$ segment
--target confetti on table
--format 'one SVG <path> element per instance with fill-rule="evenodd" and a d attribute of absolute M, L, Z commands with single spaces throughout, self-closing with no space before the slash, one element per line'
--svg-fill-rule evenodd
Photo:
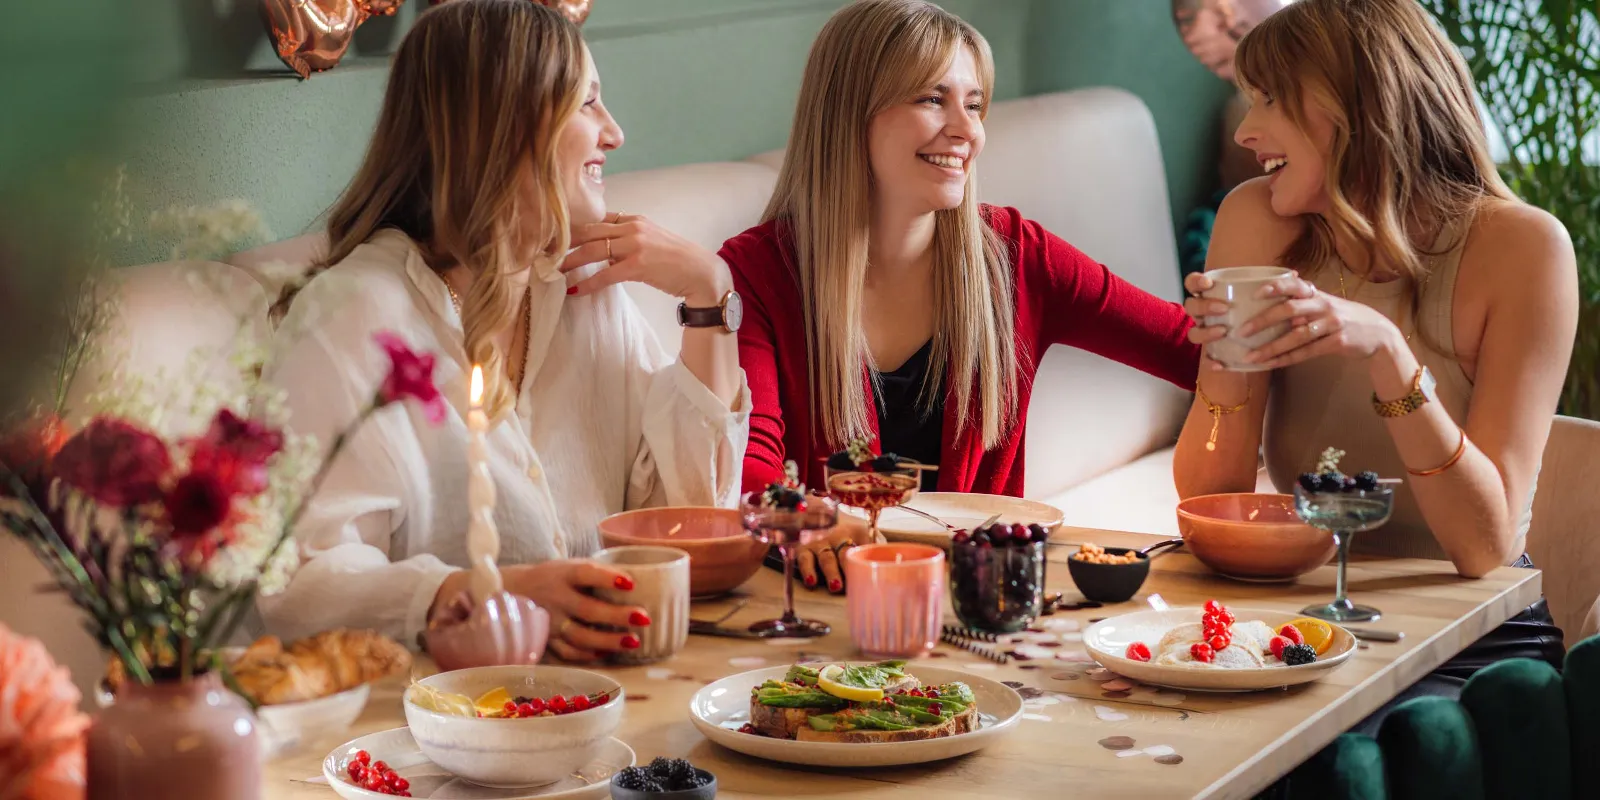
<path fill-rule="evenodd" d="M 1187 696 L 1181 693 L 1169 692 L 1157 692 L 1150 698 L 1150 702 L 1155 705 L 1167 707 L 1176 706 L 1183 703 Z"/>
<path fill-rule="evenodd" d="M 774 646 L 794 646 L 809 643 L 811 640 L 805 638 L 785 637 L 780 637 L 763 640 L 769 645 Z"/>
<path fill-rule="evenodd" d="M 1155 757 L 1154 761 L 1159 764 L 1166 765 L 1177 765 L 1183 763 L 1183 757 L 1180 755 L 1173 754 Z"/>
<path fill-rule="evenodd" d="M 1109 670 L 1104 668 L 1094 668 L 1087 671 L 1086 675 L 1092 680 L 1103 682 L 1109 681 L 1117 677 L 1116 675 Z"/>
<path fill-rule="evenodd" d="M 1120 690 L 1114 691 L 1106 691 L 1102 692 L 1102 698 L 1118 700 L 1128 699 L 1131 695 L 1130 691 Z"/>
<path fill-rule="evenodd" d="M 1133 738 L 1125 736 L 1113 736 L 1100 739 L 1098 744 L 1106 749 L 1115 751 L 1126 750 L 1132 748 L 1136 742 Z"/>
<path fill-rule="evenodd" d="M 1109 691 L 1123 691 L 1132 690 L 1136 685 L 1124 678 L 1120 677 L 1105 681 L 1102 685 L 1102 689 Z"/>
<path fill-rule="evenodd" d="M 1093 658 L 1085 652 L 1077 650 L 1063 650 L 1056 653 L 1054 658 L 1064 661 L 1078 663 L 1093 663 Z"/>
<path fill-rule="evenodd" d="M 1117 711 L 1110 707 L 1102 705 L 1097 705 L 1093 708 L 1098 719 L 1109 722 L 1122 721 L 1129 719 L 1128 715 Z"/>
<path fill-rule="evenodd" d="M 1139 749 L 1130 749 L 1117 752 L 1115 757 L 1124 758 L 1144 755 L 1144 751 Z"/>
<path fill-rule="evenodd" d="M 1021 718 L 1025 720 L 1044 721 L 1048 722 L 1053 720 L 1052 718 L 1044 714 L 1030 713 L 1022 713 Z"/>
<path fill-rule="evenodd" d="M 668 680 L 673 677 L 674 671 L 670 669 L 657 667 L 653 667 L 646 670 L 646 677 L 651 680 Z"/>
<path fill-rule="evenodd" d="M 1157 745 L 1145 748 L 1143 752 L 1147 755 L 1156 757 L 1171 755 L 1177 751 L 1172 747 L 1167 745 Z"/>
<path fill-rule="evenodd" d="M 1040 670 L 1044 668 L 1042 665 L 1032 664 L 1025 664 L 1023 665 L 1019 665 L 1019 669 L 1029 671 L 1036 670 Z"/>
<path fill-rule="evenodd" d="M 1061 681 L 1076 681 L 1082 678 L 1081 674 L 1073 672 L 1061 672 L 1050 675 L 1051 679 Z"/>
<path fill-rule="evenodd" d="M 1044 659 L 1054 658 L 1055 652 L 1051 650 L 1044 648 L 1034 644 L 1025 644 L 1017 647 L 1011 651 L 1011 655 L 1021 660 Z"/>
<path fill-rule="evenodd" d="M 1083 642 L 1083 637 L 1082 633 L 1076 632 L 1065 632 L 1059 635 L 1062 643 Z"/>
<path fill-rule="evenodd" d="M 762 666 L 767 663 L 767 659 L 757 656 L 743 656 L 739 657 L 730 658 L 728 663 L 732 666 L 742 668 L 753 668 Z"/>

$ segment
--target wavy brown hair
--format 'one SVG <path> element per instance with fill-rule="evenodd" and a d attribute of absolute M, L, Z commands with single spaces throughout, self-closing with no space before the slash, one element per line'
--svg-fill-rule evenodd
<path fill-rule="evenodd" d="M 972 25 L 930 3 L 917 0 L 860 0 L 834 13 L 813 44 L 803 76 L 792 132 L 776 187 L 762 220 L 781 219 L 793 231 L 806 325 L 814 427 L 819 426 L 835 447 L 866 432 L 870 426 L 862 363 L 870 360 L 860 313 L 868 256 L 868 222 L 871 218 L 872 184 L 867 133 L 873 116 L 910 98 L 936 80 L 962 46 L 970 49 L 978 66 L 986 114 L 993 87 L 993 60 L 988 44 Z M 1017 418 L 1013 291 L 1010 264 L 1004 244 L 980 216 L 975 171 L 970 174 L 960 207 L 935 212 L 933 259 L 936 318 L 929 375 L 949 375 L 959 424 L 979 424 L 985 448 L 994 446 Z M 922 386 L 922 406 L 946 386 Z"/>
<path fill-rule="evenodd" d="M 1335 239 L 1355 242 L 1366 252 L 1369 266 L 1383 263 L 1420 288 L 1427 279 L 1426 246 L 1412 239 L 1474 214 L 1486 198 L 1516 199 L 1497 172 L 1477 108 L 1471 74 L 1462 57 L 1415 0 L 1301 0 L 1271 15 L 1239 42 L 1235 62 L 1238 85 L 1273 98 L 1303 134 L 1309 131 L 1305 111 L 1308 103 L 1329 115 L 1334 130 L 1326 161 L 1327 214 L 1308 215 L 1308 224 L 1282 255 L 1282 265 L 1308 273 L 1336 258 Z"/>
<path fill-rule="evenodd" d="M 328 215 L 329 253 L 312 270 L 320 271 L 343 260 L 381 229 L 398 229 L 417 243 L 436 272 L 459 263 L 474 273 L 473 286 L 462 299 L 465 351 L 472 362 L 484 365 L 487 381 L 485 405 L 495 415 L 515 402 L 502 353 L 493 340 L 513 322 L 522 298 L 512 296 L 508 277 L 529 268 L 528 258 L 566 252 L 569 246 L 568 212 L 555 169 L 556 134 L 581 105 L 587 66 L 580 31 L 557 12 L 528 0 L 455 0 L 422 12 L 397 51 L 375 132 L 359 170 Z M 531 178 L 539 195 L 536 208 L 526 208 L 518 192 Z M 529 214 L 537 215 L 537 241 L 526 242 Z M 294 295 L 286 290 L 274 310 L 281 315 Z"/>

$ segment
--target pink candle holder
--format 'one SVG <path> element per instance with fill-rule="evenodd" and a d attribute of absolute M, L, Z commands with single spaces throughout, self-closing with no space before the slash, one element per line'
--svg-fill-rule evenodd
<path fill-rule="evenodd" d="M 845 550 L 843 560 L 847 586 L 847 613 L 852 640 L 869 659 L 905 659 L 922 657 L 931 652 L 939 638 L 946 585 L 945 555 L 942 549 L 928 545 L 908 543 L 889 543 L 859 546 Z"/>

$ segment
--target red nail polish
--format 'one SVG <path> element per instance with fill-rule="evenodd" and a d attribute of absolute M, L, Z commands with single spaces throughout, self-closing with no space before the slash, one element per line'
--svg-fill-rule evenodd
<path fill-rule="evenodd" d="M 632 626 L 649 626 L 652 622 L 649 616 L 643 612 L 639 611 L 635 611 L 630 613 L 629 621 Z"/>
<path fill-rule="evenodd" d="M 576 286 L 571 286 L 566 289 L 566 293 L 568 296 L 575 295 L 578 290 Z"/>
<path fill-rule="evenodd" d="M 804 577 L 804 583 L 808 588 L 816 586 L 817 582 L 816 576 L 808 575 Z"/>
<path fill-rule="evenodd" d="M 624 591 L 630 591 L 634 589 L 634 583 L 628 576 L 617 576 L 614 581 L 614 587 L 619 590 Z"/>
<path fill-rule="evenodd" d="M 842 588 L 842 583 L 838 580 L 830 580 L 829 585 L 830 591 L 837 592 Z"/>
<path fill-rule="evenodd" d="M 631 634 L 627 634 L 622 637 L 621 642 L 621 646 L 626 649 L 638 649 L 641 645 L 641 641 L 635 636 Z"/>

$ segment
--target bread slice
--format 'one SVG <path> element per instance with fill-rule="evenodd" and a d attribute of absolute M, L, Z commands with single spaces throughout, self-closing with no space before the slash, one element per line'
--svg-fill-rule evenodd
<path fill-rule="evenodd" d="M 762 705 L 752 696 L 750 712 L 750 723 L 757 733 L 774 738 L 795 739 L 801 730 L 811 731 L 806 719 L 815 714 L 832 713 L 839 709 L 779 707 Z M 885 689 L 886 694 L 898 693 L 921 687 L 920 681 L 913 676 L 909 675 L 888 685 Z"/>
<path fill-rule="evenodd" d="M 918 727 L 910 730 L 894 731 L 872 730 L 868 729 L 844 731 L 817 731 L 802 722 L 795 738 L 800 741 L 852 743 L 890 743 L 942 738 L 972 731 L 977 728 L 978 716 L 975 708 L 970 707 L 937 726 Z"/>

